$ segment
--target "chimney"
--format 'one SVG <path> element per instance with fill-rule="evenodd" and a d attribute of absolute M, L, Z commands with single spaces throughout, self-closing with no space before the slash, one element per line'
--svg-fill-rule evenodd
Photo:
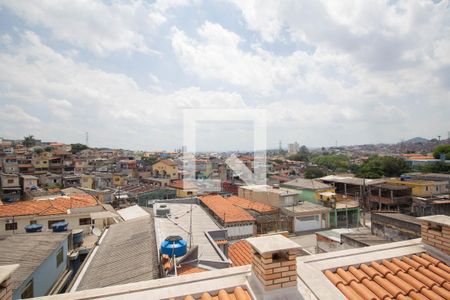
<path fill-rule="evenodd" d="M 294 298 L 298 296 L 297 281 L 297 265 L 296 258 L 300 248 L 298 244 L 279 234 L 249 238 L 246 240 L 253 247 L 252 268 L 252 277 L 249 281 L 262 299 L 270 299 L 277 298 L 277 295 L 283 294 L 285 296 L 290 296 L 286 299 Z"/>
<path fill-rule="evenodd" d="M 421 232 L 422 242 L 433 247 L 438 249 L 448 255 L 450 255 L 450 216 L 440 215 L 435 215 L 431 216 L 417 218 L 421 220 Z"/>
<path fill-rule="evenodd" d="M 13 298 L 12 284 L 11 280 L 11 276 L 14 271 L 16 271 L 19 266 L 20 265 L 16 264 L 14 265 L 10 265 L 0 266 L 0 300 L 12 300 Z"/>

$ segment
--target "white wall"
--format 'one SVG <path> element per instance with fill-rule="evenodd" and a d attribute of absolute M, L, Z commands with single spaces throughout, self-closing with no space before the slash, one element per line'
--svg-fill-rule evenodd
<path fill-rule="evenodd" d="M 226 226 L 228 233 L 228 237 L 231 239 L 248 236 L 253 236 L 254 232 L 254 224 L 250 224 L 246 225 L 242 224 L 243 225 L 238 224 L 240 225 L 232 226 Z"/>
<path fill-rule="evenodd" d="M 311 230 L 318 229 L 322 228 L 321 223 L 321 216 L 320 214 L 312 216 L 296 217 L 295 218 L 294 228 L 295 232 Z M 306 220 L 307 218 L 311 218 L 311 220 Z"/>

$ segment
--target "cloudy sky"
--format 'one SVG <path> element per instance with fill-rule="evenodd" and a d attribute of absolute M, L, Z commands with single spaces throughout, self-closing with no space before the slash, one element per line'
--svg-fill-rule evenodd
<path fill-rule="evenodd" d="M 398 141 L 416 136 L 431 137 L 446 136 L 450 126 L 450 11 L 449 1 L 276 1 L 174 0 L 141 2 L 107 1 L 103 2 L 70 0 L 38 1 L 0 0 L 0 138 L 18 138 L 31 134 L 45 140 L 82 143 L 88 130 L 90 145 L 152 150 L 181 148 L 182 143 L 183 109 L 263 109 L 267 111 L 268 147 L 278 147 L 279 139 L 285 144 L 295 141 L 312 147 L 338 144 L 355 144 Z M 245 149 L 252 140 L 252 124 L 243 122 L 219 123 L 200 127 L 198 147 L 204 150 Z"/>

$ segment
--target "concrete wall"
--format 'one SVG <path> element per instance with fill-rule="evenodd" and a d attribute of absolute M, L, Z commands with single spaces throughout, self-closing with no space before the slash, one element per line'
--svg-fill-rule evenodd
<path fill-rule="evenodd" d="M 47 295 L 47 294 L 51 288 L 60 277 L 64 271 L 67 267 L 67 261 L 68 241 L 67 237 L 49 256 L 35 271 L 14 291 L 13 295 L 13 299 L 20 299 L 21 295 L 29 281 L 33 279 L 33 297 L 43 296 Z M 56 257 L 58 252 L 63 247 L 63 260 L 61 264 L 57 267 L 57 261 Z"/>
<path fill-rule="evenodd" d="M 371 219 L 371 228 L 372 234 L 383 237 L 391 241 L 399 241 L 411 239 L 420 238 L 420 224 L 398 219 L 394 217 L 391 217 L 379 214 L 372 214 Z"/>
<path fill-rule="evenodd" d="M 246 237 L 251 236 L 253 236 L 255 232 L 255 224 L 235 224 L 235 226 L 226 225 L 228 226 L 226 226 L 228 234 L 229 239 L 234 239 Z"/>

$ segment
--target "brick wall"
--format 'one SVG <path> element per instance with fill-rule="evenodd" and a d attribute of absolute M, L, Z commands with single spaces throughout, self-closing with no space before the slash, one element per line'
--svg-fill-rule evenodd
<path fill-rule="evenodd" d="M 3 281 L 0 285 L 0 300 L 12 300 L 12 290 L 11 279 L 9 276 L 7 279 Z"/>
<path fill-rule="evenodd" d="M 260 281 L 266 290 L 272 290 L 280 288 L 296 286 L 297 284 L 296 259 L 297 255 L 297 250 L 293 250 L 278 252 L 276 253 L 260 254 L 253 250 L 252 267 L 253 272 Z"/>
<path fill-rule="evenodd" d="M 421 226 L 421 235 L 423 243 L 427 244 L 436 248 L 444 252 L 445 253 L 450 255 L 450 227 L 427 221 L 422 221 Z"/>

